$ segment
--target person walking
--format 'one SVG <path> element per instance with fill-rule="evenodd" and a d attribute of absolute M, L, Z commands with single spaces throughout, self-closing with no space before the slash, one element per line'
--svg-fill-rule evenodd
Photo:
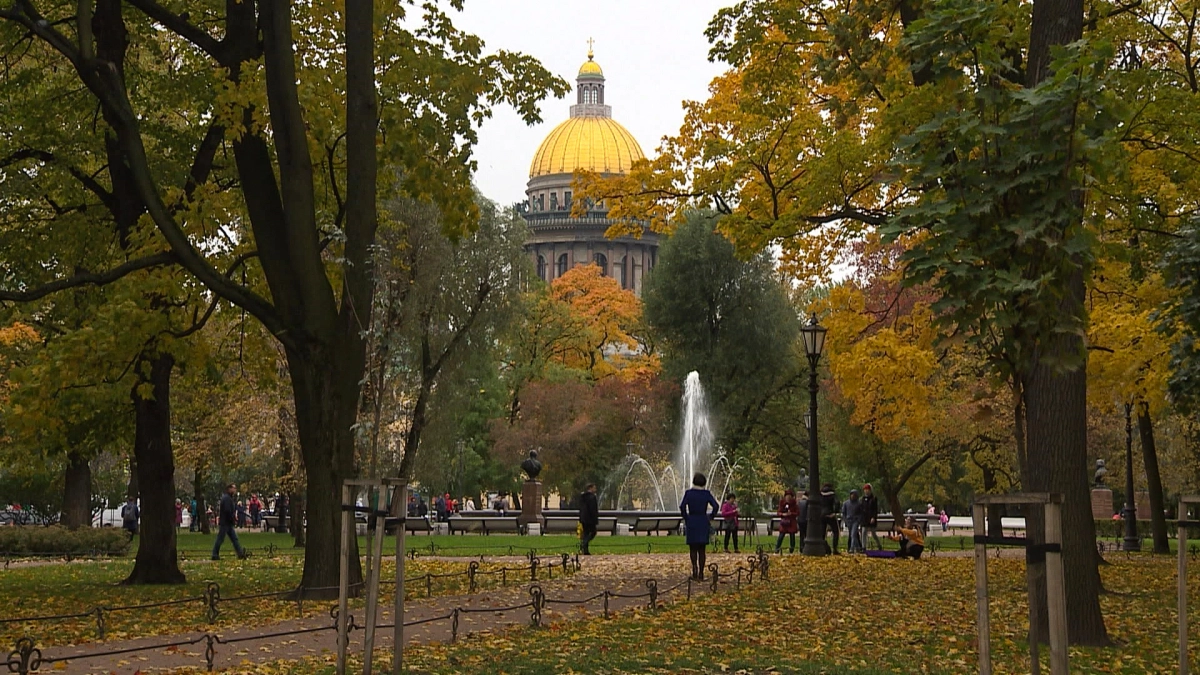
<path fill-rule="evenodd" d="M 252 494 L 248 504 L 251 526 L 256 529 L 259 528 L 261 521 L 261 514 L 263 505 L 257 494 Z"/>
<path fill-rule="evenodd" d="M 174 520 L 176 528 L 182 527 L 184 506 L 183 507 L 182 500 L 177 498 L 175 501 L 175 518 Z"/>
<path fill-rule="evenodd" d="M 852 489 L 849 497 L 842 505 L 841 513 L 842 521 L 848 532 L 848 553 L 863 552 L 860 527 L 862 519 L 863 505 L 860 499 L 858 490 Z"/>
<path fill-rule="evenodd" d="M 597 488 L 594 483 L 589 483 L 580 497 L 579 520 L 581 528 L 580 546 L 582 555 L 590 555 L 589 543 L 596 537 L 599 518 Z"/>
<path fill-rule="evenodd" d="M 826 483 L 821 487 L 820 498 L 824 527 L 832 536 L 832 553 L 837 555 L 840 528 L 838 523 L 839 505 L 835 491 L 831 483 Z"/>
<path fill-rule="evenodd" d="M 873 493 L 872 485 L 868 483 L 863 486 L 862 507 L 862 519 L 860 539 L 864 549 L 867 543 L 866 538 L 868 534 L 873 538 L 877 550 L 882 550 L 882 544 L 877 533 L 879 509 L 877 497 Z"/>
<path fill-rule="evenodd" d="M 777 514 L 780 519 L 779 532 L 775 552 L 779 555 L 782 551 L 782 546 L 785 535 L 790 535 L 790 544 L 789 553 L 795 553 L 796 545 L 796 535 L 799 529 L 798 523 L 800 511 L 793 488 L 787 488 L 777 508 Z"/>
<path fill-rule="evenodd" d="M 706 561 L 706 550 L 711 534 L 711 518 L 719 512 L 720 506 L 710 492 L 706 489 L 707 479 L 702 473 L 695 473 L 692 480 L 692 487 L 685 492 L 680 504 L 680 512 L 683 517 L 692 570 L 692 579 L 703 581 Z M 711 505 L 711 514 L 708 510 Z"/>
<path fill-rule="evenodd" d="M 944 507 L 940 511 L 939 519 L 941 526 L 941 528 L 944 535 L 948 529 L 949 517 L 948 513 Z"/>
<path fill-rule="evenodd" d="M 723 520 L 724 530 L 724 552 L 728 553 L 731 535 L 733 541 L 734 553 L 739 553 L 738 531 L 739 529 L 739 515 L 736 494 L 731 492 L 727 496 L 721 506 L 720 511 Z"/>
<path fill-rule="evenodd" d="M 138 523 L 140 516 L 140 510 L 134 497 L 129 496 L 126 503 L 121 509 L 122 527 L 129 533 L 131 537 L 137 535 L 138 531 Z"/>
<path fill-rule="evenodd" d="M 189 530 L 191 532 L 197 532 L 200 528 L 200 521 L 197 500 L 193 497 L 190 501 L 190 507 L 189 511 L 190 515 Z"/>
<path fill-rule="evenodd" d="M 246 559 L 248 555 L 241 546 L 235 528 L 237 514 L 236 491 L 236 484 L 231 483 L 227 487 L 226 492 L 222 496 L 220 501 L 218 521 L 219 531 L 213 547 L 211 559 L 215 561 L 220 559 L 220 550 L 225 538 L 229 538 L 239 559 Z"/>

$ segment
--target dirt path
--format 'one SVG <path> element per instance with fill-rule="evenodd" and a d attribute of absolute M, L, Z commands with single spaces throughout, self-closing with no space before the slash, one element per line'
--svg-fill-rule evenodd
<path fill-rule="evenodd" d="M 604 610 L 603 598 L 594 598 L 606 590 L 619 595 L 641 595 L 647 593 L 647 579 L 656 579 L 660 603 L 676 602 L 709 591 L 709 585 L 686 581 L 687 558 L 679 554 L 631 555 L 585 557 L 582 569 L 570 577 L 537 582 L 548 601 L 541 615 L 541 624 L 601 614 Z M 46 649 L 43 658 L 66 659 L 64 672 L 103 675 L 187 668 L 205 669 L 208 643 L 205 632 L 192 632 L 173 635 Z M 250 662 L 293 659 L 336 652 L 336 634 L 330 617 L 317 617 L 219 630 L 214 644 L 213 665 L 218 670 Z M 518 585 L 466 595 L 411 600 L 405 604 L 406 623 L 446 616 L 459 607 L 458 636 L 531 623 L 531 608 L 506 609 L 531 602 L 531 582 Z M 452 620 L 444 619 L 405 628 L 406 644 L 450 641 L 453 635 Z M 620 612 L 648 604 L 648 598 L 609 597 L 609 611 Z M 709 555 L 726 573 L 739 565 L 747 567 L 747 555 Z M 390 598 L 383 597 L 378 624 L 392 623 Z M 376 647 L 391 648 L 391 628 L 376 632 Z M 361 652 L 365 632 L 357 629 L 351 633 L 351 652 Z M 140 650 L 106 656 L 71 658 L 97 651 Z M 356 624 L 363 624 L 363 607 L 351 611 Z M 42 663 L 41 672 L 61 670 L 62 665 Z M 733 579 L 721 585 L 719 593 L 733 590 Z M 572 604 L 593 597 L 587 604 Z M 675 592 L 667 590 L 680 583 Z"/>

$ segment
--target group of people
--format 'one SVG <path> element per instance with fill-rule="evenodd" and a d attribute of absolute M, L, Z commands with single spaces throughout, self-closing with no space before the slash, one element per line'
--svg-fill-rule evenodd
<path fill-rule="evenodd" d="M 777 512 L 780 522 L 775 551 L 781 553 L 785 537 L 789 537 L 789 552 L 794 553 L 796 548 L 796 535 L 800 530 L 800 523 L 807 523 L 809 519 L 809 508 L 820 508 L 821 534 L 824 541 L 827 534 L 832 543 L 825 541 L 826 550 L 838 554 L 841 527 L 845 527 L 848 534 L 848 553 L 865 553 L 868 536 L 874 541 L 876 551 L 883 549 L 878 533 L 879 503 L 870 483 L 864 485 L 861 493 L 856 489 L 851 490 L 849 498 L 839 505 L 832 483 L 825 483 L 821 488 L 818 499 L 814 501 L 803 490 L 798 498 L 794 489 L 788 488 L 779 503 Z M 908 516 L 904 526 L 899 526 L 886 536 L 900 543 L 899 557 L 919 558 L 924 549 L 924 533 L 914 517 Z M 943 528 L 948 519 L 943 509 Z"/>
<path fill-rule="evenodd" d="M 476 510 L 476 504 L 473 498 L 465 496 L 460 499 L 453 498 L 449 492 L 436 496 L 433 502 L 433 509 L 437 522 L 446 522 L 452 514 Z M 408 517 L 417 517 L 424 518 L 430 514 L 430 507 L 423 496 L 409 495 L 406 509 Z"/>

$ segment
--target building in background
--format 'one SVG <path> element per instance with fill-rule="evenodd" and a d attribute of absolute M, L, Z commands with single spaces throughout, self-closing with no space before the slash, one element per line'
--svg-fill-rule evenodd
<path fill-rule="evenodd" d="M 622 125 L 612 119 L 612 108 L 605 103 L 605 78 L 589 47 L 588 57 L 579 70 L 576 89 L 577 101 L 570 108 L 570 117 L 552 130 L 539 147 L 532 160 L 525 200 L 518 208 L 528 223 L 530 234 L 525 247 L 540 278 L 549 282 L 576 266 L 595 263 L 605 275 L 616 279 L 622 286 L 640 295 L 644 276 L 655 264 L 658 236 L 646 229 L 640 238 L 624 237 L 609 239 L 604 234 L 612 223 L 603 204 L 592 204 L 583 217 L 571 217 L 573 173 L 579 168 L 610 175 L 627 173 L 634 161 L 645 158 L 638 142 Z"/>

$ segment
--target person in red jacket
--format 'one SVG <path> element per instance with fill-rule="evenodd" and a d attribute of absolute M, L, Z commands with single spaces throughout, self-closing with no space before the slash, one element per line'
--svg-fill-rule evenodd
<path fill-rule="evenodd" d="M 781 553 L 785 534 L 790 535 L 790 553 L 794 553 L 796 548 L 796 536 L 798 529 L 799 506 L 793 489 L 788 488 L 785 492 L 783 497 L 779 503 L 777 515 L 780 519 L 779 534 L 775 551 Z"/>
<path fill-rule="evenodd" d="M 720 514 L 724 522 L 724 551 L 728 554 L 731 535 L 733 541 L 734 553 L 739 553 L 738 546 L 739 513 L 737 503 L 736 494 L 731 492 L 726 497 L 720 508 Z"/>

